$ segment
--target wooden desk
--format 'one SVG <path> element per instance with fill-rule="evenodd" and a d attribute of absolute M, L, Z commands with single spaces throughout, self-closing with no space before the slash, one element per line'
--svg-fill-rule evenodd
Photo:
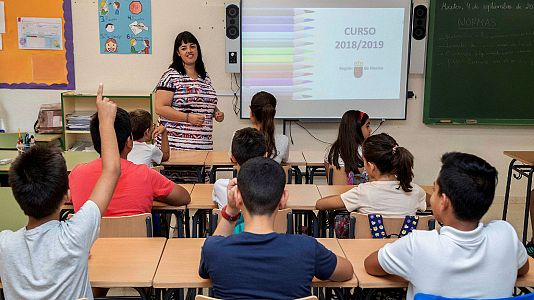
<path fill-rule="evenodd" d="M 165 203 L 163 203 L 158 201 L 154 201 L 153 204 L 152 210 L 157 210 L 155 211 L 162 210 L 181 210 L 185 209 L 185 206 L 178 207 L 174 206 L 171 206 Z M 180 186 L 181 186 L 187 190 L 187 192 L 191 195 L 192 192 L 194 188 L 195 184 L 180 184 Z"/>
<path fill-rule="evenodd" d="M 340 239 L 338 241 L 348 260 L 352 263 L 356 277 L 358 278 L 360 288 L 390 288 L 407 287 L 407 281 L 400 277 L 391 275 L 380 277 L 370 275 L 365 271 L 364 264 L 364 259 L 373 252 L 379 249 L 385 244 L 395 241 L 390 239 Z"/>
<path fill-rule="evenodd" d="M 512 159 L 509 165 L 507 177 L 502 219 L 506 221 L 509 197 L 512 175 L 515 171 L 514 177 L 518 180 L 524 177 L 527 179 L 525 202 L 524 223 L 522 242 L 525 244 L 527 240 L 527 236 L 529 219 L 530 202 L 532 186 L 532 181 L 534 170 L 534 151 L 503 151 L 504 154 Z"/>
<path fill-rule="evenodd" d="M 325 152 L 323 151 L 303 151 L 303 155 L 307 166 L 314 166 L 323 167 L 325 166 L 324 162 L 324 158 Z"/>
<path fill-rule="evenodd" d="M 191 194 L 191 203 L 187 207 L 190 209 L 213 209 L 218 207 L 212 200 L 213 184 L 196 184 Z"/>
<path fill-rule="evenodd" d="M 319 191 L 316 185 L 304 184 L 287 184 L 286 188 L 288 191 L 289 196 L 287 204 L 287 208 L 290 208 L 294 210 L 307 210 L 311 211 L 315 210 L 315 204 L 317 200 L 321 198 Z"/>
<path fill-rule="evenodd" d="M 89 162 L 98 158 L 99 156 L 97 152 L 68 151 L 64 151 L 63 155 L 66 161 L 67 167 L 67 171 L 70 172 L 77 164 Z M 0 159 L 9 158 L 14 159 L 18 156 L 18 152 L 15 150 L 0 150 Z M 0 165 L 0 172 L 8 172 L 11 164 Z"/>
<path fill-rule="evenodd" d="M 185 151 L 171 150 L 170 157 L 168 161 L 162 162 L 162 165 L 169 166 L 204 166 L 205 161 L 209 151 Z"/>
<path fill-rule="evenodd" d="M 233 167 L 234 165 L 230 158 L 230 154 L 226 151 L 209 151 L 205 160 L 205 165 L 208 166 L 226 166 Z"/>
<path fill-rule="evenodd" d="M 303 155 L 305 160 L 306 160 L 306 172 L 308 176 L 308 181 L 307 183 L 313 184 L 313 179 L 315 175 L 315 172 L 320 169 L 325 169 L 324 156 L 324 151 L 303 151 Z"/>
<path fill-rule="evenodd" d="M 93 287 L 111 288 L 116 287 L 132 287 L 136 288 L 152 286 L 154 276 L 162 253 L 166 242 L 166 238 L 98 238 L 94 244 L 90 253 L 91 255 L 88 261 L 90 282 Z"/>
<path fill-rule="evenodd" d="M 286 165 L 295 166 L 305 166 L 306 164 L 306 160 L 305 160 L 302 152 L 298 151 L 289 151 L 289 157 L 287 161 L 288 162 L 283 163 Z"/>
<path fill-rule="evenodd" d="M 9 150 L 16 150 L 16 147 L 18 139 L 18 133 L 0 133 L 0 149 Z M 56 141 L 61 139 L 62 135 L 60 134 L 43 134 L 29 133 L 30 136 L 33 135 L 36 143 L 47 143 Z M 21 132 L 21 135 L 24 136 L 27 132 Z"/>
<path fill-rule="evenodd" d="M 16 150 L 0 150 L 0 159 L 10 159 L 14 160 L 18 155 L 18 151 Z M 9 164 L 4 164 L 0 165 L 0 172 L 5 173 L 7 173 L 9 170 L 11 166 L 11 163 L 7 163 Z"/>
<path fill-rule="evenodd" d="M 169 239 L 166 245 L 152 285 L 156 288 L 174 289 L 179 288 L 207 288 L 212 286 L 210 279 L 203 279 L 198 275 L 201 253 L 201 248 L 205 239 L 199 238 L 194 239 Z M 344 282 L 321 281 L 315 278 L 312 282 L 312 286 L 317 287 L 357 287 L 358 281 L 354 276 L 351 280 Z M 317 239 L 329 249 L 338 255 L 344 257 L 344 253 L 335 239 Z"/>
<path fill-rule="evenodd" d="M 328 197 L 326 196 L 340 195 L 346 192 L 355 187 L 354 185 L 317 185 L 321 198 Z"/>

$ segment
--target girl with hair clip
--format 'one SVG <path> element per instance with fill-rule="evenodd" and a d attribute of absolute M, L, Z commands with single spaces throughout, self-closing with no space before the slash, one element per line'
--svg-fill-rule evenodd
<path fill-rule="evenodd" d="M 343 166 L 347 174 L 347 184 L 354 185 L 368 181 L 367 176 L 363 169 L 362 149 L 362 145 L 365 139 L 369 137 L 371 133 L 370 120 L 368 115 L 364 112 L 356 110 L 349 110 L 344 113 L 340 122 L 338 136 L 336 140 L 326 151 L 324 161 L 326 165 L 334 166 L 338 170 Z"/>
<path fill-rule="evenodd" d="M 252 123 L 252 127 L 257 129 L 265 135 L 267 157 L 272 158 L 279 163 L 287 161 L 289 156 L 289 140 L 287 136 L 280 134 L 275 134 L 275 126 L 274 119 L 276 111 L 276 106 L 277 100 L 273 95 L 264 91 L 262 91 L 255 94 L 251 100 L 250 111 L 250 119 Z"/>
<path fill-rule="evenodd" d="M 413 156 L 405 147 L 400 147 L 392 137 L 384 133 L 368 137 L 363 144 L 363 155 L 364 167 L 368 174 L 370 181 L 357 186 L 343 194 L 323 198 L 317 201 L 316 208 L 320 210 L 332 210 L 345 208 L 349 211 L 355 211 L 365 214 L 379 214 L 387 216 L 402 216 L 415 215 L 417 210 L 424 211 L 426 207 L 426 194 L 422 188 L 412 183 L 413 176 Z"/>

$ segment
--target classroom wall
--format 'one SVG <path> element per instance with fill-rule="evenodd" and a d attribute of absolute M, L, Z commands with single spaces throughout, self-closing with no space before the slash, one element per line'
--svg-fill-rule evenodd
<path fill-rule="evenodd" d="M 224 72 L 224 0 L 162 0 L 152 1 L 153 37 L 153 54 L 148 56 L 138 55 L 100 55 L 98 47 L 97 5 L 96 1 L 79 0 L 72 1 L 74 34 L 76 83 L 78 92 L 94 93 L 98 82 L 104 82 L 106 94 L 149 94 L 170 62 L 175 35 L 185 29 L 194 33 L 200 41 L 206 65 L 219 96 L 219 108 L 225 112 L 226 117 L 223 123 L 214 125 L 214 141 L 216 150 L 225 150 L 229 147 L 232 134 L 235 130 L 248 124 L 248 120 L 241 120 L 232 112 L 231 81 L 231 76 Z M 461 151 L 468 152 L 481 156 L 497 167 L 500 174 L 496 201 L 502 201 L 509 159 L 501 153 L 505 150 L 526 150 L 534 148 L 534 127 L 516 126 L 429 126 L 422 123 L 422 110 L 424 83 L 422 76 L 413 76 L 409 76 L 409 89 L 414 91 L 418 98 L 408 100 L 407 120 L 399 121 L 386 121 L 377 132 L 386 132 L 395 137 L 400 145 L 408 148 L 415 157 L 415 182 L 422 184 L 431 184 L 436 176 L 440 165 L 439 158 L 444 151 Z M 22 90 L 0 90 L 0 109 L 9 131 L 24 130 L 32 130 L 41 103 L 60 102 L 60 91 Z M 324 150 L 327 145 L 317 141 L 296 125 L 292 126 L 293 150 Z M 318 138 L 331 143 L 337 135 L 337 123 L 305 123 L 306 127 Z M 524 194 L 524 183 L 513 186 L 513 200 L 520 201 Z M 374 127 L 379 122 L 373 122 Z"/>

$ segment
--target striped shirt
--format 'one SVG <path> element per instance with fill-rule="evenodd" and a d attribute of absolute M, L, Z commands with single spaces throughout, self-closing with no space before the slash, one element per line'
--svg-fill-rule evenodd
<path fill-rule="evenodd" d="M 180 112 L 187 113 L 202 114 L 205 118 L 203 125 L 197 126 L 191 124 L 187 122 L 178 122 L 167 119 L 161 116 L 159 118 L 159 124 L 167 127 L 170 148 L 177 150 L 213 150 L 213 144 L 212 136 L 213 126 L 213 119 L 217 102 L 216 93 L 211 84 L 211 80 L 207 74 L 205 80 L 200 77 L 195 80 L 186 75 L 183 75 L 173 68 L 169 68 L 162 76 L 157 86 L 157 90 L 166 90 L 174 92 L 171 107 Z M 159 146 L 161 141 L 158 137 L 156 142 Z"/>

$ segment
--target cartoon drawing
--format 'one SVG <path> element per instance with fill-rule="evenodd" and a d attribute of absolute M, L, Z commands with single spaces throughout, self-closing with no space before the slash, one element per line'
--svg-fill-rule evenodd
<path fill-rule="evenodd" d="M 100 15 L 104 16 L 108 14 L 109 10 L 108 3 L 107 5 L 106 0 L 101 0 L 100 5 L 100 10 L 99 8 L 100 14 Z"/>
<path fill-rule="evenodd" d="M 105 26 L 105 30 L 110 33 L 112 33 L 115 29 L 115 25 L 111 23 L 107 23 Z"/>
<path fill-rule="evenodd" d="M 137 42 L 133 37 L 130 41 L 131 49 L 130 53 L 137 53 L 137 49 L 136 51 L 135 47 L 137 43 Z"/>
<path fill-rule="evenodd" d="M 143 8 L 141 2 L 139 1 L 132 1 L 129 6 L 129 9 L 132 14 L 137 14 L 141 13 Z"/>
<path fill-rule="evenodd" d="M 150 45 L 150 41 L 145 39 L 144 41 L 143 39 L 143 43 L 145 47 L 144 49 L 139 51 L 138 53 L 141 54 L 149 54 Z"/>
<path fill-rule="evenodd" d="M 143 23 L 138 23 L 136 20 L 129 25 L 129 27 L 134 35 L 137 35 L 143 31 L 143 30 L 147 31 L 150 29 Z"/>
<path fill-rule="evenodd" d="M 115 10 L 115 15 L 119 15 L 120 13 L 120 4 L 121 6 L 120 2 L 116 1 L 114 2 L 113 3 L 113 7 Z"/>
<path fill-rule="evenodd" d="M 105 52 L 111 53 L 115 53 L 118 51 L 117 42 L 114 38 L 108 38 L 105 43 Z"/>

